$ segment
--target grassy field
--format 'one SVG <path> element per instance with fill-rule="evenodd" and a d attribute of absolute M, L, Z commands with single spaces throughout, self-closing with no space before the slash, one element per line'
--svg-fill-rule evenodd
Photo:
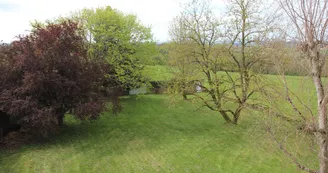
<path fill-rule="evenodd" d="M 59 172 L 165 172 L 233 172 L 238 173 L 245 172 L 298 172 L 298 170 L 274 148 L 267 139 L 258 137 L 253 127 L 257 122 L 250 116 L 244 116 L 240 126 L 225 125 L 219 115 L 206 109 L 196 110 L 192 103 L 180 101 L 173 106 L 165 95 L 145 95 L 145 96 L 121 98 L 125 110 L 116 116 L 109 113 L 104 113 L 99 120 L 89 124 L 82 124 L 69 117 L 66 120 L 66 125 L 61 135 L 57 137 L 51 142 L 41 145 L 26 146 L 14 152 L 0 151 L 0 172 L 6 173 Z"/>
<path fill-rule="evenodd" d="M 0 173 L 39 173 L 94 172 L 108 172 L 112 173 L 131 172 L 198 172 L 261 173 L 300 172 L 288 158 L 278 150 L 276 145 L 268 138 L 262 125 L 263 114 L 257 112 L 244 111 L 241 118 L 240 125 L 236 126 L 225 124 L 221 116 L 217 113 L 204 108 L 200 109 L 190 101 L 175 99 L 174 105 L 169 95 L 143 95 L 125 97 L 121 98 L 124 109 L 117 116 L 105 111 L 100 119 L 91 123 L 81 123 L 69 116 L 65 120 L 66 125 L 61 134 L 45 144 L 26 146 L 15 151 L 0 151 Z M 305 90 L 310 92 L 301 95 L 301 97 L 308 98 L 307 94 L 313 97 L 312 84 L 302 77 L 288 77 L 287 80 L 293 91 Z M 165 80 L 171 76 L 164 67 L 155 67 L 146 67 L 144 73 L 154 80 Z M 317 158 L 315 153 L 307 153 L 305 149 L 304 153 L 299 153 L 305 164 Z M 271 82 L 279 83 L 277 76 L 266 76 Z M 307 100 L 312 103 L 312 99 Z M 300 147 L 299 151 L 304 151 Z M 301 140 L 296 138 L 293 140 Z"/>
<path fill-rule="evenodd" d="M 146 76 L 152 80 L 159 81 L 165 81 L 171 79 L 173 75 L 169 72 L 171 71 L 169 67 L 167 66 L 163 66 L 158 65 L 154 66 L 145 66 L 144 70 L 143 71 L 143 75 Z"/>

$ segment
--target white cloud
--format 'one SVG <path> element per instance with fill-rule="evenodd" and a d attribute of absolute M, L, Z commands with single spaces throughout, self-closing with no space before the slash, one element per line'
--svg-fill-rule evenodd
<path fill-rule="evenodd" d="M 173 17 L 179 13 L 180 9 L 178 0 L 0 0 L 0 21 L 1 25 L 0 30 L 0 40 L 7 42 L 12 41 L 14 37 L 20 34 L 26 34 L 28 29 L 30 29 L 29 22 L 35 20 L 44 20 L 67 14 L 70 12 L 85 8 L 91 8 L 100 7 L 108 5 L 126 13 L 132 13 L 136 14 L 143 24 L 152 26 L 152 30 L 157 41 L 167 41 L 168 37 L 168 26 Z M 4 9 L 9 7 L 11 9 Z"/>

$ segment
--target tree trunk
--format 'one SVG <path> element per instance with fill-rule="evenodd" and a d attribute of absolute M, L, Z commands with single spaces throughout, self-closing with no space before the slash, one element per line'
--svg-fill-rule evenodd
<path fill-rule="evenodd" d="M 4 140 L 3 139 L 3 129 L 4 128 L 0 127 L 0 141 Z"/>
<path fill-rule="evenodd" d="M 320 150 L 319 151 L 319 158 L 320 166 L 319 173 L 328 173 L 328 165 L 327 134 L 327 108 L 326 104 L 324 100 L 325 96 L 324 89 L 322 84 L 321 73 L 322 66 L 320 63 L 318 55 L 314 55 L 311 59 L 312 71 L 312 76 L 313 82 L 316 88 L 318 107 L 318 131 L 317 136 Z"/>
<path fill-rule="evenodd" d="M 59 127 L 62 127 L 64 123 L 64 114 L 60 114 L 57 118 L 57 122 Z"/>
<path fill-rule="evenodd" d="M 327 173 L 328 171 L 328 153 L 327 146 L 328 148 L 327 141 L 327 129 L 326 131 L 327 125 L 326 120 L 327 118 L 326 113 L 327 113 L 326 109 L 327 111 L 326 105 L 322 104 L 322 100 L 318 99 L 318 114 L 319 112 L 318 121 L 318 125 L 319 123 L 317 136 L 318 138 L 320 150 L 319 148 L 319 158 L 320 166 L 319 173 Z M 317 84 L 316 85 L 317 87 Z"/>
<path fill-rule="evenodd" d="M 182 94 L 184 100 L 187 100 L 187 95 L 186 94 Z"/>
<path fill-rule="evenodd" d="M 223 118 L 225 119 L 226 123 L 231 123 L 232 121 L 229 117 L 225 111 L 219 111 Z"/>
<path fill-rule="evenodd" d="M 238 108 L 236 112 L 235 112 L 233 116 L 234 116 L 233 123 L 233 124 L 237 125 L 238 123 L 238 122 L 242 108 L 240 108 L 242 107 Z"/>

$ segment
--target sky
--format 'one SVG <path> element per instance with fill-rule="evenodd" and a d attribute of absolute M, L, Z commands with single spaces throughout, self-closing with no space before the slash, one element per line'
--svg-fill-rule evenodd
<path fill-rule="evenodd" d="M 47 19 L 51 19 L 55 17 L 68 15 L 70 12 L 79 10 L 85 8 L 90 8 L 103 7 L 108 5 L 123 12 L 128 13 L 136 14 L 142 23 L 147 26 L 151 26 L 154 38 L 157 42 L 164 42 L 169 40 L 168 31 L 168 27 L 173 18 L 181 11 L 179 4 L 179 0 L 0 0 L 0 40 L 8 43 L 15 39 L 15 36 L 22 34 L 27 34 L 30 27 L 30 21 L 37 20 L 43 21 Z M 218 2 L 223 0 L 215 0 Z M 220 3 L 216 4 L 220 6 Z"/>

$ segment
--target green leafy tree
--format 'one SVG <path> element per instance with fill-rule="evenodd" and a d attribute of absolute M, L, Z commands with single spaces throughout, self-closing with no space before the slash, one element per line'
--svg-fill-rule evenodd
<path fill-rule="evenodd" d="M 126 14 L 116 9 L 106 6 L 108 7 L 101 7 L 93 9 L 85 9 L 71 13 L 68 17 L 60 17 L 55 20 L 58 21 L 67 20 L 67 18 L 76 22 L 84 29 L 83 34 L 88 47 L 88 53 L 89 57 L 103 61 L 113 67 L 117 83 L 116 82 L 116 87 L 121 88 L 134 88 L 139 86 L 145 80 L 142 75 L 141 71 L 145 65 L 153 64 L 154 62 L 152 58 L 156 55 L 157 51 L 156 44 L 152 38 L 151 28 L 143 25 L 134 14 Z"/>
<path fill-rule="evenodd" d="M 138 87 L 143 80 L 141 73 L 143 63 L 142 60 L 146 55 L 142 53 L 146 46 L 152 46 L 152 38 L 151 29 L 142 25 L 135 15 L 125 14 L 108 6 L 104 8 L 90 9 L 86 9 L 82 11 L 81 16 L 86 22 L 85 23 L 86 33 L 89 33 L 89 41 L 91 45 L 89 51 L 90 56 L 96 58 L 104 58 L 106 62 L 112 65 L 115 70 L 116 76 L 122 87 Z"/>

